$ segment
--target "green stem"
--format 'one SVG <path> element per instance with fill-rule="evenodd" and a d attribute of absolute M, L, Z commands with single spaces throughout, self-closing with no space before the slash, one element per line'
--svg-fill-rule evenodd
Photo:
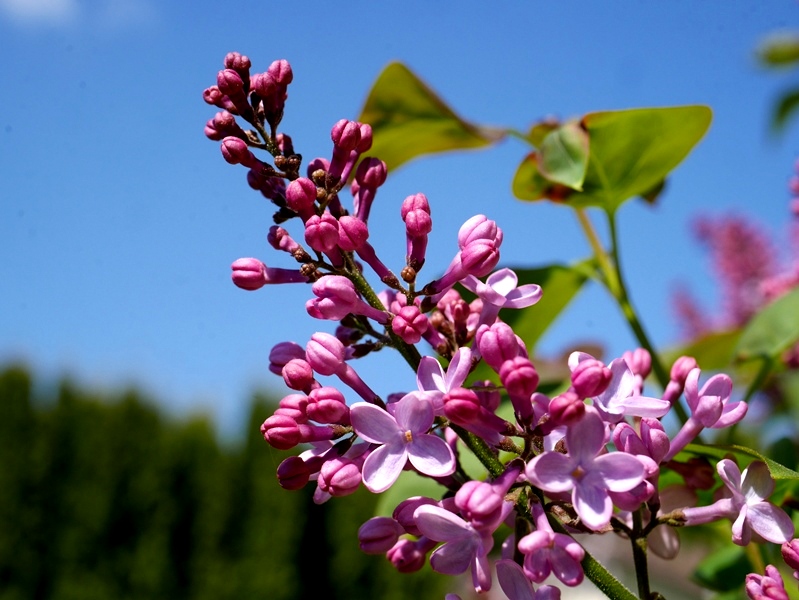
<path fill-rule="evenodd" d="M 381 311 L 386 311 L 385 307 L 369 284 L 353 263 L 347 270 L 347 274 L 350 279 L 369 305 Z M 416 347 L 407 343 L 403 340 L 388 326 L 387 331 L 393 345 L 416 373 L 421 361 L 421 355 Z M 353 262 L 348 258 L 348 262 Z"/>
<path fill-rule="evenodd" d="M 483 439 L 457 425 L 450 423 L 449 426 L 463 441 L 472 453 L 477 457 L 493 478 L 499 477 L 504 472 L 505 468 L 503 464 L 494 454 Z"/>
<path fill-rule="evenodd" d="M 749 385 L 742 400 L 748 402 L 755 393 L 762 388 L 763 384 L 768 377 L 773 367 L 774 362 L 771 357 L 763 357 L 761 365 L 753 380 Z"/>
<path fill-rule="evenodd" d="M 648 600 L 651 595 L 649 581 L 647 557 L 647 544 L 646 537 L 642 535 L 642 516 L 640 508 L 632 513 L 633 519 L 633 534 L 630 538 L 638 588 L 639 597 L 643 600 Z"/>
<path fill-rule="evenodd" d="M 614 269 L 606 251 L 603 247 L 595 230 L 585 210 L 581 208 L 575 209 L 575 211 L 579 222 L 588 242 L 591 247 L 598 266 L 604 277 L 605 283 L 611 293 L 614 297 L 618 296 L 618 290 L 619 284 L 615 269 Z"/>
<path fill-rule="evenodd" d="M 586 577 L 591 581 L 609 598 L 613 600 L 637 600 L 635 595 L 619 581 L 600 563 L 587 551 L 581 563 Z M 550 514 L 548 514 L 549 521 L 555 531 L 572 537 L 562 524 L 554 517 Z"/>

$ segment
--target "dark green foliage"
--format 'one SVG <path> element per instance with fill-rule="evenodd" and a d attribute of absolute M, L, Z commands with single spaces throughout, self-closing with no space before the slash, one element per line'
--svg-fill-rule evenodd
<path fill-rule="evenodd" d="M 197 418 L 177 423 L 164 418 L 134 391 L 110 399 L 93 396 L 64 381 L 55 398 L 33 398 L 30 374 L 18 367 L 0 372 L 0 600 L 246 599 L 367 598 L 443 597 L 445 581 L 426 570 L 414 575 L 399 575 L 383 557 L 364 556 L 357 547 L 356 530 L 372 514 L 377 498 L 365 491 L 318 506 L 312 503 L 312 486 L 300 492 L 286 492 L 278 486 L 274 470 L 287 454 L 273 450 L 262 440 L 257 427 L 274 409 L 265 398 L 256 399 L 245 436 L 237 447 L 221 447 L 208 420 Z"/>

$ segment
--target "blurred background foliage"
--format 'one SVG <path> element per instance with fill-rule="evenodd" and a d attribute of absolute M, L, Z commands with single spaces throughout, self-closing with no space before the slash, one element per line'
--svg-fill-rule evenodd
<path fill-rule="evenodd" d="M 0 600 L 188 599 L 263 598 L 274 600 L 315 597 L 396 599 L 443 596 L 449 581 L 426 569 L 411 575 L 399 575 L 382 556 L 365 556 L 358 548 L 356 531 L 373 513 L 377 497 L 363 490 L 349 498 L 317 506 L 311 500 L 313 485 L 300 492 L 285 492 L 277 483 L 274 470 L 285 455 L 267 446 L 259 433 L 260 421 L 273 412 L 272 399 L 256 395 L 246 431 L 235 446 L 220 444 L 208 419 L 199 417 L 178 421 L 165 417 L 134 389 L 115 395 L 94 394 L 64 379 L 53 392 L 41 391 L 25 367 L 11 366 L 0 372 Z"/>

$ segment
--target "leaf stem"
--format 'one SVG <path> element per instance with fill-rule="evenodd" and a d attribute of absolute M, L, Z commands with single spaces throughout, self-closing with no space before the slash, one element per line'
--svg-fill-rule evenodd
<path fill-rule="evenodd" d="M 647 556 L 647 543 L 646 536 L 642 534 L 642 514 L 640 508 L 632 513 L 633 521 L 633 534 L 630 538 L 638 588 L 639 597 L 643 600 L 648 600 L 651 596 L 648 571 Z"/>

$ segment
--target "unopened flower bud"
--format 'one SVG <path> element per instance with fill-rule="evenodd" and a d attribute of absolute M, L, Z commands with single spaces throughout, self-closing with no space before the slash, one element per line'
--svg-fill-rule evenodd
<path fill-rule="evenodd" d="M 569 426 L 579 421 L 585 413 L 585 405 L 582 399 L 576 393 L 567 391 L 551 400 L 549 406 L 550 420 L 557 426 Z"/>
<path fill-rule="evenodd" d="M 571 374 L 572 385 L 577 395 L 581 398 L 591 398 L 602 394 L 609 386 L 612 376 L 611 370 L 600 361 L 595 359 L 587 359 L 578 363 L 576 367 Z"/>
<path fill-rule="evenodd" d="M 279 485 L 285 489 L 293 491 L 301 489 L 308 483 L 311 474 L 310 470 L 304 461 L 298 456 L 290 456 L 281 462 L 277 470 L 277 476 Z"/>
<path fill-rule="evenodd" d="M 670 372 L 670 380 L 677 382 L 680 386 L 684 387 L 688 374 L 694 369 L 699 367 L 694 357 L 686 356 L 682 356 L 675 360 Z"/>
<path fill-rule="evenodd" d="M 345 496 L 354 493 L 360 485 L 362 478 L 360 467 L 355 461 L 342 457 L 338 457 L 327 461 L 323 464 L 320 470 L 317 481 L 320 490 L 336 497 Z"/>
<path fill-rule="evenodd" d="M 331 131 L 331 138 L 334 144 L 337 148 L 348 152 L 356 149 L 360 141 L 360 130 L 359 123 L 345 119 L 340 119 L 333 127 Z"/>
<path fill-rule="evenodd" d="M 299 424 L 303 423 L 307 423 L 308 419 L 306 412 L 308 401 L 308 397 L 304 394 L 291 394 L 281 399 L 279 403 L 278 408 L 274 413 L 289 417 Z"/>
<path fill-rule="evenodd" d="M 290 182 L 286 189 L 286 205 L 295 212 L 307 219 L 312 213 L 315 204 L 317 192 L 317 188 L 313 181 L 307 178 L 302 177 Z"/>
<path fill-rule="evenodd" d="M 358 539 L 361 550 L 367 554 L 383 554 L 392 548 L 396 543 L 401 535 L 405 532 L 400 524 L 395 519 L 388 517 L 373 517 L 364 523 L 358 530 Z"/>
<path fill-rule="evenodd" d="M 276 449 L 283 450 L 291 449 L 301 442 L 302 438 L 297 422 L 288 416 L 276 414 L 268 418 L 261 426 L 260 430 L 265 440 Z"/>
<path fill-rule="evenodd" d="M 322 216 L 315 215 L 311 216 L 306 222 L 305 235 L 305 239 L 309 246 L 318 252 L 329 253 L 333 251 L 337 246 L 340 240 L 338 222 L 329 212 L 325 212 Z"/>
<path fill-rule="evenodd" d="M 323 375 L 334 375 L 344 363 L 346 351 L 344 345 L 335 336 L 322 332 L 317 332 L 311 336 L 311 339 L 306 346 L 306 356 L 314 371 Z"/>
<path fill-rule="evenodd" d="M 299 358 L 288 360 L 281 373 L 285 383 L 290 389 L 308 392 L 311 390 L 315 381 L 313 371 L 310 365 L 306 360 Z"/>
<path fill-rule="evenodd" d="M 240 164 L 254 169 L 260 167 L 260 163 L 249 149 L 246 142 L 239 138 L 234 136 L 229 136 L 222 139 L 221 150 L 223 157 L 228 164 Z"/>
<path fill-rule="evenodd" d="M 784 543 L 781 547 L 781 552 L 784 560 L 787 566 L 796 571 L 799 570 L 799 539 L 795 538 L 788 542 Z"/>
<path fill-rule="evenodd" d="M 644 380 L 650 374 L 652 365 L 652 359 L 650 354 L 645 348 L 636 348 L 636 350 L 624 352 L 622 357 L 624 358 L 633 374 L 639 376 Z"/>
<path fill-rule="evenodd" d="M 271 63 L 267 71 L 274 79 L 278 84 L 284 88 L 288 86 L 293 80 L 293 72 L 289 62 L 284 59 L 280 59 Z"/>
<path fill-rule="evenodd" d="M 369 236 L 369 232 L 368 227 L 365 222 L 356 217 L 346 215 L 339 218 L 339 245 L 342 250 L 349 252 L 355 251 L 361 248 L 366 242 Z"/>
<path fill-rule="evenodd" d="M 332 387 L 321 387 L 310 391 L 308 398 L 309 400 L 306 412 L 309 418 L 320 423 L 333 423 L 349 425 L 349 408 L 343 395 L 340 391 Z"/>
<path fill-rule="evenodd" d="M 432 498 L 421 496 L 417 496 L 406 499 L 398 504 L 393 513 L 393 517 L 404 530 L 405 532 L 418 537 L 422 535 L 416 524 L 414 517 L 414 512 L 419 506 L 428 505 L 438 506 L 438 502 Z"/>
<path fill-rule="evenodd" d="M 269 357 L 270 364 L 268 369 L 277 375 L 281 375 L 283 366 L 292 359 L 297 358 L 305 359 L 305 351 L 300 345 L 294 342 L 285 341 L 287 342 L 281 342 L 275 345 L 270 352 Z"/>
<path fill-rule="evenodd" d="M 419 570 L 424 566 L 427 554 L 437 543 L 424 537 L 416 541 L 413 541 L 405 538 L 401 539 L 388 551 L 386 556 L 393 566 L 401 573 L 411 573 Z"/>
<path fill-rule="evenodd" d="M 416 305 L 409 305 L 401 308 L 392 321 L 392 330 L 408 344 L 414 344 L 418 343 L 429 326 L 427 316 L 423 314 Z"/>
<path fill-rule="evenodd" d="M 259 289 L 267 283 L 266 270 L 266 265 L 259 260 L 254 258 L 240 258 L 233 262 L 231 266 L 232 270 L 232 281 L 239 288 L 252 291 Z"/>

